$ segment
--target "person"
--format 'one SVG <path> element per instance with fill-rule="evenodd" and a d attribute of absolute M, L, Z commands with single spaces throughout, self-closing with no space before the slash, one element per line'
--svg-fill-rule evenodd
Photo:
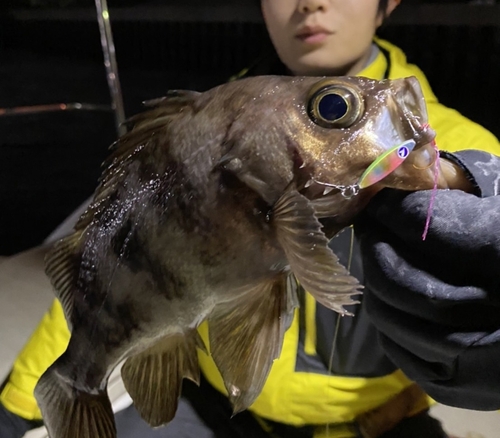
<path fill-rule="evenodd" d="M 178 412 L 171 425 L 153 432 L 136 420 L 137 414 L 132 408 L 117 414 L 118 437 L 309 437 L 447 437 L 440 423 L 428 414 L 431 398 L 449 405 L 490 411 L 500 408 L 499 374 L 496 361 L 500 348 L 499 276 L 500 240 L 500 143 L 490 132 L 439 103 L 421 70 L 407 62 L 404 53 L 391 43 L 374 37 L 376 30 L 398 5 L 399 0 L 261 0 L 263 17 L 275 51 L 234 77 L 233 81 L 257 74 L 314 75 L 358 75 L 380 80 L 414 76 L 420 81 L 427 104 L 430 124 L 436 131 L 443 164 L 449 163 L 457 180 L 470 191 L 438 190 L 427 239 L 421 240 L 432 192 L 403 193 L 387 189 L 376 195 L 353 226 L 333 239 L 330 245 L 341 261 L 366 287 L 359 305 L 352 307 L 353 317 L 341 317 L 318 304 L 305 290 L 301 294 L 301 306 L 285 336 L 281 357 L 276 360 L 261 395 L 249 410 L 232 417 L 221 379 L 212 360 L 201 351 L 199 357 L 203 378 L 199 389 L 186 382 Z M 40 374 L 64 351 L 69 335 L 60 304 L 56 300 L 17 359 L 0 395 L 2 438 L 17 438 L 41 419 L 32 391 Z"/>

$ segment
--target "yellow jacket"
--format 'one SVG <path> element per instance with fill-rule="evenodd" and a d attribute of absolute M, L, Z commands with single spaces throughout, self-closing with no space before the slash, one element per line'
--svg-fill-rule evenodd
<path fill-rule="evenodd" d="M 294 322 L 286 334 L 280 359 L 275 361 L 263 391 L 251 408 L 252 412 L 263 418 L 292 425 L 323 425 L 329 423 L 341 424 L 352 421 L 357 415 L 379 406 L 411 384 L 402 372 L 397 369 L 389 374 L 375 377 L 333 376 L 322 373 L 295 371 L 300 337 L 304 353 L 312 357 L 316 355 L 316 304 L 313 298 L 307 294 L 304 306 L 296 311 Z M 437 133 L 437 143 L 440 149 L 451 152 L 464 149 L 478 149 L 500 155 L 500 144 L 492 134 L 477 124 L 439 103 L 422 71 L 417 67 L 407 63 L 404 52 L 386 41 L 377 40 L 377 44 L 383 49 L 372 63 L 358 75 L 381 80 L 387 72 L 390 79 L 416 76 L 420 82 L 427 102 L 430 124 Z M 38 379 L 45 370 L 65 349 L 69 340 L 69 334 L 60 303 L 56 300 L 15 361 L 10 378 L 0 396 L 0 400 L 8 410 L 26 419 L 40 419 L 41 415 L 32 392 Z M 209 382 L 221 392 L 225 392 L 220 376 L 211 358 L 200 352 L 199 357 L 202 370 Z M 330 429 L 330 437 L 350 437 L 350 432 L 339 427 Z M 298 323 L 300 311 L 306 323 L 302 326 Z M 422 409 L 428 401 L 424 400 L 414 411 Z M 200 329 L 206 337 L 206 326 Z M 320 427 L 316 436 L 322 436 Z"/>
<path fill-rule="evenodd" d="M 350 377 L 321 373 L 296 371 L 296 363 L 299 356 L 298 349 L 302 348 L 306 355 L 312 358 L 316 356 L 316 323 L 318 318 L 315 300 L 307 293 L 305 305 L 298 309 L 292 326 L 286 333 L 281 357 L 275 361 L 268 379 L 261 394 L 250 409 L 259 416 L 274 421 L 298 426 L 346 423 L 353 421 L 357 415 L 376 408 L 407 387 L 412 383 L 399 369 L 389 374 L 373 377 Z M 477 149 L 500 155 L 500 143 L 491 133 L 454 110 L 446 107 L 439 103 L 422 71 L 417 66 L 407 63 L 405 54 L 397 47 L 386 41 L 376 39 L 376 43 L 382 49 L 372 63 L 358 75 L 380 80 L 385 76 L 392 79 L 414 76 L 419 80 L 426 100 L 430 125 L 437 133 L 436 139 L 439 149 L 450 152 L 466 149 Z M 199 356 L 202 369 L 209 382 L 220 391 L 225 393 L 222 380 L 213 361 L 201 352 Z M 348 437 L 352 435 L 348 430 L 329 431 L 332 437 Z M 304 312 L 305 326 L 301 335 L 299 325 L 299 313 Z M 430 398 L 414 408 L 413 413 L 420 411 L 431 402 Z M 304 340 L 299 348 L 299 338 Z M 321 436 L 320 432 L 314 436 Z"/>

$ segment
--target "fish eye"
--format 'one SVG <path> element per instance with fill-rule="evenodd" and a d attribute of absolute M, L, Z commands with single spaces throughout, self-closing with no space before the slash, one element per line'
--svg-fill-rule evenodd
<path fill-rule="evenodd" d="M 355 91 L 344 85 L 327 85 L 320 88 L 315 87 L 309 98 L 308 105 L 308 113 L 310 118 L 317 124 L 326 128 L 346 128 L 352 125 L 359 119 L 363 112 L 363 100 Z"/>

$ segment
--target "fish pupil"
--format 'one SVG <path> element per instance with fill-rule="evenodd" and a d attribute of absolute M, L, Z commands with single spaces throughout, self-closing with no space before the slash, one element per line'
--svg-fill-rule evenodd
<path fill-rule="evenodd" d="M 332 122 L 337 120 L 345 116 L 348 110 L 348 105 L 346 101 L 343 97 L 336 93 L 329 93 L 322 96 L 318 103 L 318 112 L 320 116 L 324 119 Z"/>

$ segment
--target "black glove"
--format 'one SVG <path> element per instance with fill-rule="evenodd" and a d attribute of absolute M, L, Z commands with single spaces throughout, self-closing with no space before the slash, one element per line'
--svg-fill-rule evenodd
<path fill-rule="evenodd" d="M 21 438 L 30 430 L 39 427 L 43 424 L 41 421 L 32 421 L 24 419 L 14 414 L 9 411 L 0 403 L 0 438 Z"/>
<path fill-rule="evenodd" d="M 500 408 L 500 196 L 496 196 L 500 185 L 500 160 L 493 156 L 475 151 L 469 151 L 449 157 L 467 168 L 471 179 L 476 185 L 478 196 L 457 191 L 438 191 L 426 240 L 421 240 L 432 191 L 407 193 L 386 189 L 372 200 L 355 225 L 355 229 L 361 244 L 366 289 L 363 304 L 379 333 L 380 341 L 390 359 L 438 401 L 448 405 L 471 409 L 492 410 Z"/>

